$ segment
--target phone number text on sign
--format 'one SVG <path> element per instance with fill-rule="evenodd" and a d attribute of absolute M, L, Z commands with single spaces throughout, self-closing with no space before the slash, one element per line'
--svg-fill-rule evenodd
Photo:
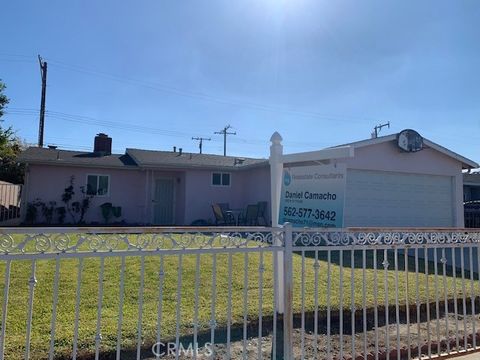
<path fill-rule="evenodd" d="M 315 227 L 334 227 L 337 215 L 335 211 L 307 208 L 285 207 L 283 209 L 283 216 L 285 220 L 293 224 L 298 226 Z"/>
<path fill-rule="evenodd" d="M 304 218 L 309 218 L 307 219 L 313 218 L 317 220 L 328 220 L 335 221 L 336 216 L 336 212 L 332 210 L 332 211 L 316 209 L 308 208 L 284 207 L 284 216 L 290 216 Z"/>

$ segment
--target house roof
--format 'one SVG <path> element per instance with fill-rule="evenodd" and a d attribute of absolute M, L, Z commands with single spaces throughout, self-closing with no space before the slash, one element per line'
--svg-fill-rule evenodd
<path fill-rule="evenodd" d="M 131 156 L 140 167 L 156 168 L 161 167 L 201 168 L 236 169 L 243 169 L 260 165 L 268 165 L 267 159 L 259 159 L 205 154 L 183 153 L 167 151 L 158 151 L 127 148 L 126 153 Z"/>
<path fill-rule="evenodd" d="M 474 172 L 476 173 L 464 173 L 463 176 L 463 181 L 464 185 L 479 186 L 480 186 L 480 173 L 478 172 Z"/>
<path fill-rule="evenodd" d="M 462 163 L 462 169 L 469 169 L 478 168 L 479 164 L 448 149 L 425 138 L 423 138 L 424 145 L 437 151 L 458 161 Z M 335 148 L 345 146 L 352 146 L 355 148 L 359 148 L 363 147 L 391 141 L 396 141 L 398 134 L 392 134 L 375 138 L 358 141 L 332 147 Z"/>
<path fill-rule="evenodd" d="M 235 170 L 264 166 L 269 164 L 267 159 L 250 158 L 205 154 L 183 153 L 168 151 L 145 150 L 132 148 L 127 148 L 125 154 L 100 155 L 90 152 L 84 152 L 34 147 L 30 147 L 19 156 L 19 162 L 55 165 L 101 167 L 106 167 L 168 169 L 185 168 Z M 477 163 L 429 140 L 424 138 L 424 145 L 459 161 L 464 169 L 471 169 L 480 167 Z M 398 133 L 385 136 L 350 143 L 332 147 L 328 149 L 350 146 L 354 149 L 386 142 L 396 141 Z"/>
<path fill-rule="evenodd" d="M 64 150 L 34 147 L 30 147 L 19 155 L 19 161 L 25 163 L 32 163 L 54 165 L 82 166 L 103 167 L 135 167 L 136 165 L 130 156 L 126 154 L 114 154 L 101 156 L 91 152 L 70 151 Z"/>
<path fill-rule="evenodd" d="M 30 163 L 52 165 L 99 167 L 116 168 L 197 168 L 220 169 L 232 170 L 241 169 L 264 165 L 268 165 L 267 159 L 258 159 L 207 154 L 201 154 L 183 153 L 167 151 L 158 151 L 135 149 L 127 149 L 125 154 L 100 155 L 90 152 L 69 151 L 64 150 L 34 147 L 30 147 L 19 155 L 19 161 L 25 163 Z"/>
<path fill-rule="evenodd" d="M 0 181 L 0 185 L 15 185 L 15 184 L 8 182 L 4 181 Z"/>

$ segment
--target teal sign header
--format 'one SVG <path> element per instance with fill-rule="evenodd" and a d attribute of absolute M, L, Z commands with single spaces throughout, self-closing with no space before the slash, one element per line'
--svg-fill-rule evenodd
<path fill-rule="evenodd" d="M 279 225 L 289 221 L 295 227 L 328 227 L 339 228 L 343 227 L 343 217 L 345 197 L 346 177 L 346 167 L 343 163 L 335 165 L 325 165 L 302 167 L 285 168 L 283 172 L 283 179 L 280 203 L 279 220 Z"/>

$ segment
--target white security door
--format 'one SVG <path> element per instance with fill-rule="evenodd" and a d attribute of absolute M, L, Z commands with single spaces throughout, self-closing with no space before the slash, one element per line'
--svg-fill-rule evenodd
<path fill-rule="evenodd" d="M 454 225 L 453 178 L 448 176 L 440 176 L 404 173 L 361 170 L 349 169 L 347 173 L 347 183 L 344 222 L 344 227 L 363 227 L 367 226 L 384 227 L 450 227 Z"/>
<path fill-rule="evenodd" d="M 153 202 L 154 218 L 154 225 L 174 225 L 174 183 L 173 179 L 156 179 L 155 184 L 154 198 Z"/>

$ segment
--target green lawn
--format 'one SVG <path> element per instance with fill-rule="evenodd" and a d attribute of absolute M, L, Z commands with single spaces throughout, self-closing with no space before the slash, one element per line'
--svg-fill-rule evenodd
<path fill-rule="evenodd" d="M 31 261 L 14 261 L 12 265 L 6 336 L 6 359 L 19 359 L 24 351 L 30 269 Z M 37 262 L 37 283 L 35 291 L 32 337 L 32 358 L 45 358 L 49 346 L 53 284 L 55 269 L 55 260 L 42 260 Z M 77 279 L 78 259 L 61 261 L 56 333 L 56 355 L 69 354 L 72 348 L 76 284 Z M 81 295 L 79 351 L 88 353 L 94 350 L 97 313 L 99 258 L 84 259 Z M 102 320 L 102 351 L 112 351 L 116 346 L 121 258 L 106 258 Z M 136 345 L 140 275 L 140 258 L 128 257 L 126 261 L 125 284 L 125 297 L 123 311 L 122 348 L 133 349 Z M 156 341 L 159 272 L 160 256 L 145 256 L 145 276 L 143 322 L 143 339 L 146 346 Z M 178 255 L 164 256 L 164 270 L 162 340 L 174 338 L 176 324 L 176 300 Z M 181 334 L 191 334 L 194 310 L 194 292 L 196 255 L 184 255 L 182 269 Z M 199 318 L 201 331 L 208 331 L 211 314 L 212 254 L 200 255 Z M 219 326 L 226 325 L 228 296 L 228 254 L 218 254 L 217 258 L 215 318 Z M 232 310 L 233 324 L 242 324 L 243 320 L 244 254 L 234 254 L 232 258 L 233 267 L 232 286 Z M 258 272 L 261 257 L 256 253 L 250 253 L 248 259 L 248 316 L 252 319 L 258 318 L 259 299 Z M 369 268 L 365 271 L 367 307 L 372 307 L 376 298 L 379 304 L 385 304 L 384 267 L 378 269 L 378 293 L 374 292 L 374 272 L 371 259 L 372 253 L 367 251 Z M 270 317 L 273 312 L 273 260 L 271 254 L 265 253 L 263 258 L 265 270 L 263 274 L 263 314 Z M 314 311 L 314 254 L 308 254 L 305 263 L 306 294 L 304 298 L 306 311 Z M 327 306 L 327 268 L 326 255 L 322 253 L 319 260 L 318 279 L 319 310 L 324 311 Z M 330 306 L 335 310 L 339 308 L 340 274 L 338 255 L 332 257 Z M 294 254 L 294 311 L 299 314 L 301 307 L 301 275 L 302 261 L 300 256 Z M 351 272 L 349 267 L 343 267 L 343 307 L 351 308 Z M 362 307 L 363 270 L 356 268 L 354 272 L 355 298 L 357 309 Z M 420 298 L 423 303 L 429 295 L 430 301 L 434 301 L 434 275 L 429 276 L 430 293 L 427 294 L 425 283 L 426 275 L 420 275 Z M 388 273 L 389 303 L 395 304 L 395 273 L 391 257 Z M 415 275 L 412 271 L 409 275 L 410 288 L 408 294 L 410 304 L 415 302 Z M 403 270 L 399 274 L 400 281 L 399 296 L 401 303 L 405 303 L 405 274 Z M 3 296 L 5 263 L 0 265 L 0 296 Z M 453 277 L 448 277 L 448 296 L 453 294 Z M 439 280 L 440 299 L 443 299 L 444 290 L 441 276 Z M 345 252 L 344 266 L 350 266 L 350 253 Z M 457 294 L 461 295 L 461 278 L 457 282 Z M 383 262 L 383 252 L 378 252 L 378 263 Z M 361 259 L 361 252 L 357 252 L 355 257 Z M 470 287 L 467 281 L 467 294 Z M 475 289 L 479 288 L 476 282 Z"/>

